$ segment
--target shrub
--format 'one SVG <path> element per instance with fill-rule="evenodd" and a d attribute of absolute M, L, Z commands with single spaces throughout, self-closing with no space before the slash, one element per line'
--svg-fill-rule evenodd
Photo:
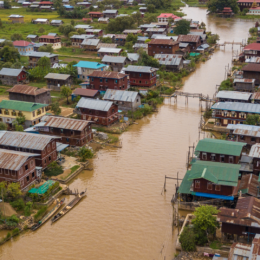
<path fill-rule="evenodd" d="M 15 215 L 13 215 L 9 217 L 6 219 L 6 222 L 7 226 L 13 227 L 17 226 L 18 222 L 19 224 L 19 218 Z"/>
<path fill-rule="evenodd" d="M 195 237 L 195 241 L 196 245 L 203 246 L 208 242 L 206 233 L 205 231 L 198 228 L 194 228 Z"/>
<path fill-rule="evenodd" d="M 63 173 L 63 170 L 61 166 L 55 161 L 56 162 L 52 162 L 47 168 L 46 170 L 45 168 L 44 174 L 49 177 L 54 176 L 55 176 L 59 175 Z"/>
<path fill-rule="evenodd" d="M 45 206 L 43 207 L 37 211 L 37 212 L 34 216 L 34 221 L 37 222 L 44 216 L 47 210 L 47 206 Z"/>
<path fill-rule="evenodd" d="M 38 33 L 44 33 L 45 31 L 45 29 L 41 27 L 40 29 L 39 27 Z"/>
<path fill-rule="evenodd" d="M 233 89 L 233 81 L 231 79 L 227 79 L 227 80 L 222 81 L 220 87 L 219 86 L 219 91 L 225 90 L 232 91 Z"/>
<path fill-rule="evenodd" d="M 14 228 L 16 229 L 12 230 L 12 236 L 16 236 L 19 235 L 20 231 L 19 228 Z"/>
<path fill-rule="evenodd" d="M 25 208 L 24 207 L 24 212 L 25 216 L 30 216 L 31 214 L 32 207 L 33 203 L 31 202 L 27 202 Z"/>
<path fill-rule="evenodd" d="M 13 208 L 18 211 L 24 210 L 25 204 L 23 200 L 24 199 L 19 199 L 10 203 Z"/>
<path fill-rule="evenodd" d="M 82 147 L 81 147 L 78 153 L 78 155 L 80 158 L 80 160 L 84 162 L 85 161 L 87 160 L 85 159 L 89 159 L 93 157 L 93 152 L 89 149 L 88 149 L 84 146 Z"/>
<path fill-rule="evenodd" d="M 188 227 L 186 227 L 182 230 L 184 231 L 181 233 L 179 241 L 180 241 L 182 249 L 185 251 L 194 251 L 196 250 L 195 239 L 195 235 L 193 229 Z"/>

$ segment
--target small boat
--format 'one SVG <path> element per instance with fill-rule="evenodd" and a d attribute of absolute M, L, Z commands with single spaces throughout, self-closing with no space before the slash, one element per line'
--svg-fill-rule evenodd
<path fill-rule="evenodd" d="M 51 219 L 52 223 L 56 222 L 58 220 L 70 211 L 85 195 L 86 197 L 86 190 L 76 195 L 76 197 L 70 202 L 57 214 Z"/>
<path fill-rule="evenodd" d="M 51 218 L 62 205 L 64 204 L 65 199 L 64 197 L 61 201 L 57 200 L 57 203 L 55 207 L 37 223 L 32 226 L 31 229 L 31 230 L 35 231 L 36 230 Z"/>

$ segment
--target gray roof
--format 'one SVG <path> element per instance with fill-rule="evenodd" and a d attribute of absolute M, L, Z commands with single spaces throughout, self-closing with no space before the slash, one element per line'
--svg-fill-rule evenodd
<path fill-rule="evenodd" d="M 149 39 L 149 37 L 139 36 L 138 35 L 137 41 L 144 41 L 148 39 Z"/>
<path fill-rule="evenodd" d="M 148 27 L 147 32 L 164 32 L 167 30 L 164 28 L 149 28 Z"/>
<path fill-rule="evenodd" d="M 2 43 L 6 41 L 6 39 L 0 39 L 0 43 Z"/>
<path fill-rule="evenodd" d="M 100 40 L 98 39 L 84 39 L 84 41 L 80 44 L 82 45 L 86 45 L 97 46 Z"/>
<path fill-rule="evenodd" d="M 219 91 L 216 96 L 218 98 L 232 99 L 239 100 L 243 100 L 248 101 L 250 98 L 252 94 L 252 93 L 245 92 L 231 91 Z"/>
<path fill-rule="evenodd" d="M 139 66 L 129 65 L 126 69 L 125 67 L 125 71 L 135 72 L 148 73 L 154 72 L 158 70 L 159 69 L 147 66 Z"/>
<path fill-rule="evenodd" d="M 62 80 L 66 80 L 71 76 L 68 74 L 63 74 L 53 73 L 49 73 L 43 78 L 48 79 L 53 79 Z"/>
<path fill-rule="evenodd" d="M 105 55 L 102 60 L 101 62 L 105 62 L 120 63 L 124 63 L 127 57 L 121 56 L 113 56 Z"/>
<path fill-rule="evenodd" d="M 28 35 L 27 38 L 35 38 L 39 36 L 36 35 Z"/>
<path fill-rule="evenodd" d="M 140 25 L 139 28 L 154 28 L 159 27 L 155 24 L 142 24 L 144 25 Z"/>
<path fill-rule="evenodd" d="M 39 47 L 44 46 L 44 43 L 34 43 L 33 47 Z"/>
<path fill-rule="evenodd" d="M 227 129 L 234 130 L 234 132 L 232 133 L 236 134 L 248 136 L 251 136 L 260 137 L 260 126 L 249 125 L 243 124 L 228 124 Z"/>
<path fill-rule="evenodd" d="M 93 38 L 96 36 L 94 35 L 87 35 L 84 34 L 80 35 L 74 35 L 71 37 L 69 38 L 74 39 L 84 39 L 82 40 L 86 39 Z"/>
<path fill-rule="evenodd" d="M 39 18 L 33 21 L 37 22 L 47 22 L 49 20 L 47 19 Z"/>
<path fill-rule="evenodd" d="M 260 144 L 258 143 L 257 143 L 253 145 L 252 146 L 250 150 L 249 156 L 255 158 L 260 158 Z"/>
<path fill-rule="evenodd" d="M 38 5 L 30 5 L 30 7 L 35 7 L 36 8 L 40 6 Z"/>
<path fill-rule="evenodd" d="M 1 72 L 0 70 L 0 75 L 7 76 L 15 76 L 17 77 L 22 71 L 22 69 L 18 69 L 6 68 L 2 68 Z"/>
<path fill-rule="evenodd" d="M 82 97 L 77 104 L 76 108 L 77 107 L 86 108 L 95 110 L 104 111 L 108 111 L 111 107 L 113 104 L 113 102 L 101 100 L 86 98 L 84 98 Z"/>
<path fill-rule="evenodd" d="M 134 61 L 137 62 L 139 60 L 140 56 L 138 53 L 127 53 L 127 56 L 130 61 Z"/>
<path fill-rule="evenodd" d="M 177 41 L 178 37 L 179 36 L 167 36 L 163 34 L 153 34 L 151 37 L 151 39 L 174 39 L 172 40 Z"/>
<path fill-rule="evenodd" d="M 189 44 L 190 43 L 179 43 L 179 47 L 186 48 Z"/>
<path fill-rule="evenodd" d="M 180 65 L 182 60 L 183 60 L 183 56 L 179 54 L 157 54 L 153 57 L 159 61 L 160 65 L 178 65 L 176 66 Z"/>
<path fill-rule="evenodd" d="M 64 21 L 60 20 L 52 20 L 51 23 L 62 23 Z M 48 35 L 49 35 L 49 34 L 48 33 Z"/>
<path fill-rule="evenodd" d="M 116 10 L 107 10 L 103 11 L 103 14 L 111 14 L 109 13 L 115 14 L 119 11 Z"/>
<path fill-rule="evenodd" d="M 133 48 L 142 48 L 147 49 L 148 48 L 148 44 L 139 43 L 135 43 L 133 46 Z"/>
<path fill-rule="evenodd" d="M 20 18 L 25 16 L 17 15 L 10 15 L 9 18 Z"/>
<path fill-rule="evenodd" d="M 0 145 L 16 147 L 20 147 L 29 149 L 42 150 L 46 147 L 46 146 L 52 139 L 56 139 L 60 137 L 49 136 L 51 135 L 35 134 L 23 132 L 21 132 L 1 131 L 0 134 Z"/>
<path fill-rule="evenodd" d="M 59 56 L 56 54 L 54 54 L 46 52 L 31 52 L 27 55 L 29 56 L 38 57 L 42 58 L 40 57 L 47 57 L 49 58 Z"/>
<path fill-rule="evenodd" d="M 117 90 L 107 89 L 107 90 L 103 98 L 105 100 L 121 101 L 128 102 L 134 102 L 138 94 L 138 92 L 131 91 Z"/>
<path fill-rule="evenodd" d="M 55 33 L 48 33 L 49 36 L 57 36 L 59 34 Z"/>
<path fill-rule="evenodd" d="M 100 53 L 102 52 L 107 53 L 121 53 L 119 52 L 123 49 L 117 48 L 101 48 L 97 51 Z"/>
<path fill-rule="evenodd" d="M 210 108 L 215 109 L 222 110 L 237 111 L 251 113 L 255 113 L 260 114 L 260 104 L 245 103 L 237 102 L 220 102 L 216 103 Z"/>
<path fill-rule="evenodd" d="M 84 24 L 85 25 L 80 24 L 78 25 L 77 25 L 73 28 L 77 29 L 81 29 L 80 28 L 84 29 L 88 29 L 93 28 L 92 26 Z"/>

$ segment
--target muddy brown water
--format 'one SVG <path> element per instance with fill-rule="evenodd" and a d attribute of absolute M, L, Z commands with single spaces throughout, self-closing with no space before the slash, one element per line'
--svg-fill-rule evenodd
<path fill-rule="evenodd" d="M 4 260 L 21 259 L 33 260 L 66 259 L 82 259 L 95 260 L 99 259 L 118 260 L 135 260 L 172 259 L 175 249 L 176 231 L 172 232 L 172 206 L 170 202 L 174 191 L 175 182 L 170 179 L 167 183 L 167 191 L 165 195 L 161 195 L 165 175 L 174 176 L 179 172 L 181 178 L 185 173 L 185 166 L 188 145 L 198 141 L 198 125 L 200 118 L 199 100 L 190 98 L 187 105 L 184 98 L 179 97 L 177 104 L 166 98 L 165 104 L 160 107 L 158 112 L 145 118 L 129 128 L 129 130 L 121 135 L 123 149 L 109 148 L 101 150 L 94 162 L 94 170 L 82 172 L 70 185 L 72 189 L 76 188 L 80 190 L 88 188 L 88 196 L 82 201 L 68 214 L 56 223 L 51 226 L 49 222 L 35 232 L 26 232 L 0 247 L 0 259 Z M 215 91 L 215 86 L 223 80 L 226 65 L 231 62 L 232 51 L 231 47 L 226 47 L 225 51 L 221 50 L 215 52 L 211 59 L 204 63 L 200 64 L 195 72 L 185 79 L 183 91 L 213 95 Z M 221 41 L 240 41 L 248 37 L 248 30 L 254 22 L 249 22 L 237 20 L 228 21 L 222 18 L 206 17 L 206 9 L 192 8 L 187 7 L 183 9 L 189 18 L 205 22 L 208 29 L 220 35 Z M 68 196 L 68 200 L 73 198 Z"/>

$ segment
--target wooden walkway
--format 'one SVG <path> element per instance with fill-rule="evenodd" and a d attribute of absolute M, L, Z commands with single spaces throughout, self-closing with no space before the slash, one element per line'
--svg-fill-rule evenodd
<path fill-rule="evenodd" d="M 187 92 L 175 91 L 171 97 L 173 97 L 177 98 L 177 96 L 183 96 L 187 98 L 190 97 L 195 98 L 199 98 L 200 101 L 208 101 L 213 102 L 217 100 L 213 99 L 210 99 L 209 96 L 206 96 L 201 93 L 191 93 Z"/>
<path fill-rule="evenodd" d="M 232 45 L 232 49 L 234 45 L 238 45 L 238 46 L 242 47 L 246 46 L 246 43 L 242 42 L 244 41 L 240 42 L 236 42 L 232 41 L 234 42 L 225 41 L 224 43 L 217 44 L 218 47 L 223 46 L 225 47 L 227 45 Z"/>

